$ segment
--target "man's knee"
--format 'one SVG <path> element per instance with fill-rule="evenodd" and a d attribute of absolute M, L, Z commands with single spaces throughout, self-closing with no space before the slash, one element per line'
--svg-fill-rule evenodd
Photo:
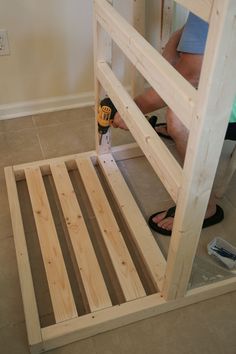
<path fill-rule="evenodd" d="M 201 70 L 203 58 L 203 55 L 199 55 L 186 53 L 181 53 L 178 61 L 175 66 L 176 70 L 188 81 L 194 86 L 197 87 L 199 81 Z"/>

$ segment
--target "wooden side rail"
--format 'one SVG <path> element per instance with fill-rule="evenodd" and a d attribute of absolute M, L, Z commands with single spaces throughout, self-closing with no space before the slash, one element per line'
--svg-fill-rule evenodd
<path fill-rule="evenodd" d="M 213 4 L 208 36 L 199 85 L 198 92 L 198 102 L 196 106 L 189 137 L 183 172 L 183 184 L 179 196 L 168 255 L 167 270 L 164 285 L 164 293 L 166 298 L 171 299 L 183 296 L 187 290 L 193 262 L 198 244 L 204 218 L 222 148 L 236 90 L 236 67 L 235 63 L 236 51 L 236 4 L 235 0 L 215 0 Z"/>
<path fill-rule="evenodd" d="M 12 167 L 6 167 L 5 172 L 6 182 L 10 208 L 15 247 L 16 251 L 16 256 L 21 290 L 26 324 L 29 346 L 41 353 L 42 348 L 42 339 L 39 316 L 38 311 L 35 294 L 29 258 L 25 235 L 24 227 L 21 212 L 15 176 Z"/>
<path fill-rule="evenodd" d="M 164 283 L 163 292 L 166 299 L 173 299 L 185 295 L 206 209 L 223 141 L 225 129 L 236 89 L 234 81 L 229 82 L 230 74 L 235 56 L 235 46 L 232 38 L 235 38 L 235 10 L 236 4 L 233 0 L 195 1 L 180 1 L 183 5 L 203 18 L 210 21 L 209 32 L 201 77 L 198 90 L 196 90 L 119 15 L 106 0 L 95 0 L 96 20 L 148 81 L 190 131 L 187 151 L 183 171 L 179 169 L 173 157 L 168 155 L 156 136 L 154 137 L 146 125 L 139 110 L 126 93 L 106 62 L 105 56 L 99 57 L 95 63 L 95 70 L 97 79 L 106 90 L 138 143 L 151 163 L 161 180 L 177 205 L 168 257 L 166 274 Z M 228 92 L 224 102 L 225 111 L 218 107 L 218 101 L 222 100 L 222 91 L 219 82 Z"/>

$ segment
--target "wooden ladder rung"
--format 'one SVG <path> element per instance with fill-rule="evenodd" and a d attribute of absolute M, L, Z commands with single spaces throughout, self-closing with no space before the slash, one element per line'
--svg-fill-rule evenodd
<path fill-rule="evenodd" d="M 156 288 L 161 290 L 166 267 L 166 261 L 151 232 L 126 183 L 112 155 L 110 154 L 104 154 L 98 157 L 98 161 L 109 185 L 117 202 L 121 212 L 132 235 L 133 240 L 146 267 L 149 271 Z"/>
<path fill-rule="evenodd" d="M 74 255 L 76 263 L 75 271 L 80 273 L 81 278 L 89 306 L 89 309 L 93 312 L 113 305 L 112 304 L 94 251 L 89 235 L 76 195 L 65 164 L 65 163 L 50 164 L 52 165 L 50 167 L 60 203 L 64 217 L 68 233 L 69 240 L 72 246 Z"/>
<path fill-rule="evenodd" d="M 56 322 L 60 322 L 77 316 L 77 312 L 64 261 L 50 207 L 40 169 L 39 167 L 34 167 L 32 168 L 25 168 L 25 174 L 27 183 L 35 221 L 37 231 L 44 264 L 49 287 L 50 294 Z"/>
<path fill-rule="evenodd" d="M 88 196 L 96 218 L 106 247 L 122 290 L 126 301 L 128 301 L 145 296 L 145 292 L 133 262 L 120 231 L 108 201 L 99 180 L 93 165 L 90 159 L 75 159 Z"/>

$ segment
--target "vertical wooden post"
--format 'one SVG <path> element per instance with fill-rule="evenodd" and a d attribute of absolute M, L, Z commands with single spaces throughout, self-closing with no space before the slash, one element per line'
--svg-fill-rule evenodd
<path fill-rule="evenodd" d="M 133 26 L 144 38 L 145 36 L 145 28 L 146 0 L 132 0 L 132 8 L 133 22 Z M 134 97 L 143 92 L 144 88 L 145 81 L 141 74 L 136 70 L 135 66 L 132 66 L 131 88 L 131 92 L 133 97 Z"/>
<path fill-rule="evenodd" d="M 187 288 L 204 217 L 222 147 L 236 89 L 236 67 L 235 63 L 236 51 L 236 0 L 215 0 L 212 9 L 207 43 L 202 70 L 198 91 L 198 98 L 196 107 L 193 117 L 184 166 L 182 186 L 179 195 L 170 246 L 168 254 L 167 269 L 163 289 L 165 299 L 173 299 L 184 296 Z"/>
<path fill-rule="evenodd" d="M 150 40 L 150 43 L 156 48 L 158 52 L 161 52 L 161 36 L 162 16 L 162 6 L 163 0 L 153 0 L 149 2 L 147 2 L 147 15 L 148 21 L 146 26 L 149 30 L 148 32 Z M 153 5 L 154 5 L 155 3 L 155 9 Z"/>
<path fill-rule="evenodd" d="M 107 133 L 102 136 L 102 140 L 98 133 L 97 120 L 97 114 L 100 100 L 105 97 L 105 93 L 97 78 L 97 62 L 107 62 L 111 67 L 112 63 L 112 41 L 109 35 L 105 32 L 97 21 L 95 13 L 94 15 L 94 67 L 95 89 L 95 138 L 96 150 L 98 154 L 109 153 L 111 149 L 111 133 L 109 128 Z M 113 0 L 106 0 L 111 4 L 113 4 Z"/>
<path fill-rule="evenodd" d="M 161 50 L 162 52 L 165 47 L 166 43 L 167 43 L 170 36 L 172 32 L 172 25 L 174 4 L 173 0 L 162 0 L 162 8 L 161 27 Z"/>

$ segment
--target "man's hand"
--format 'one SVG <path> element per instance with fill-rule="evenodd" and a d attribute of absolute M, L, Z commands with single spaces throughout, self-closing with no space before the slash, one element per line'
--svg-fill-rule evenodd
<path fill-rule="evenodd" d="M 118 112 L 117 112 L 114 117 L 114 121 L 113 121 L 112 125 L 114 128 L 118 128 L 126 130 L 128 130 L 128 128 Z"/>

